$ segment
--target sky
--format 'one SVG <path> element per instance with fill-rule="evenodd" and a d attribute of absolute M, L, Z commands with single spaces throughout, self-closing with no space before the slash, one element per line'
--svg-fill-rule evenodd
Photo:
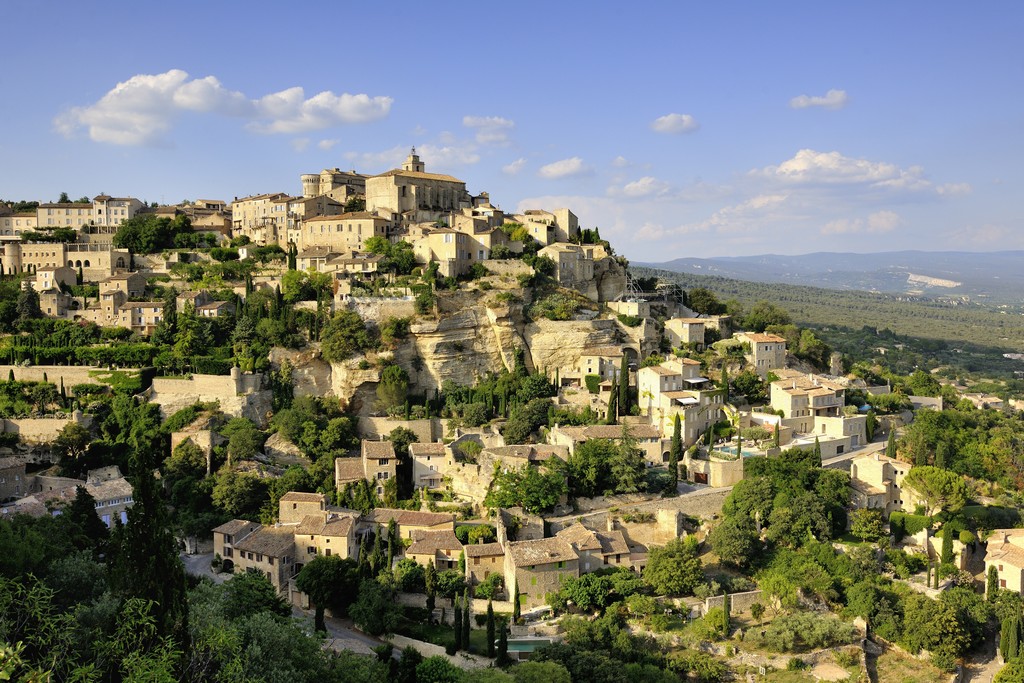
<path fill-rule="evenodd" d="M 568 207 L 631 261 L 660 262 L 676 258 L 845 251 L 862 253 L 908 249 L 990 251 L 1024 248 L 1024 227 L 1017 193 L 1024 176 L 1024 4 L 1017 2 L 632 2 L 454 2 L 328 3 L 309 6 L 264 2 L 49 2 L 7 0 L 0 62 L 0 199 L 55 201 L 62 191 L 74 197 L 104 193 L 171 204 L 187 199 L 225 199 L 269 192 L 301 193 L 300 175 L 334 167 L 374 174 L 399 166 L 414 144 L 429 171 L 455 175 L 506 211 Z"/>

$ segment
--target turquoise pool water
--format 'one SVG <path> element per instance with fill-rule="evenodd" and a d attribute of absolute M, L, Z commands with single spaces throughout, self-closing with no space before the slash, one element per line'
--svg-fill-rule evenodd
<path fill-rule="evenodd" d="M 715 448 L 716 451 L 724 452 L 731 456 L 736 456 L 736 445 L 723 445 Z M 742 452 L 743 457 L 750 457 L 763 455 L 763 451 L 744 448 L 743 447 Z"/>
<path fill-rule="evenodd" d="M 533 652 L 542 647 L 549 645 L 552 642 L 548 639 L 530 638 L 528 639 L 509 639 L 507 643 L 507 647 L 509 651 L 520 652 Z"/>

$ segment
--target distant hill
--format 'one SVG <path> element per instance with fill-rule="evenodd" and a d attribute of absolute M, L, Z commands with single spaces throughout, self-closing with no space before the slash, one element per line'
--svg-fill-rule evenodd
<path fill-rule="evenodd" d="M 982 252 L 947 252 L 902 251 L 867 254 L 822 252 L 795 256 L 770 255 L 706 258 L 682 258 L 663 263 L 636 264 L 675 272 L 714 276 L 758 282 L 791 284 L 842 290 L 857 290 L 940 298 L 945 297 L 962 297 L 995 303 L 1010 302 L 1019 303 L 1024 297 L 1024 251 Z"/>

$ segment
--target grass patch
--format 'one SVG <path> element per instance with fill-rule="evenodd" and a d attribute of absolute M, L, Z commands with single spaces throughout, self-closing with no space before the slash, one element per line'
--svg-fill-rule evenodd
<path fill-rule="evenodd" d="M 893 650 L 889 650 L 879 657 L 877 663 L 877 670 L 879 683 L 947 683 L 950 677 L 948 673 L 942 671 L 927 662 L 901 654 Z"/>

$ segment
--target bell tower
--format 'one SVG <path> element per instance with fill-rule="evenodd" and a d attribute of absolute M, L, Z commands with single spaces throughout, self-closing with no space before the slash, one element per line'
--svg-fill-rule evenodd
<path fill-rule="evenodd" d="M 420 158 L 416 153 L 415 147 L 412 147 L 410 154 L 403 165 L 403 170 L 413 172 L 424 172 L 424 164 L 421 162 Z"/>

